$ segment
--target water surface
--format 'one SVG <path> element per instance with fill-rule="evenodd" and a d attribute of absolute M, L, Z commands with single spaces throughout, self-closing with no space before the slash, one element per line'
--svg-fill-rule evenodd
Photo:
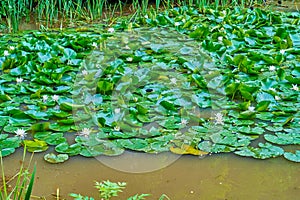
<path fill-rule="evenodd" d="M 158 199 L 163 193 L 173 200 L 264 200 L 268 199 L 277 200 L 288 200 L 297 199 L 300 194 L 300 164 L 287 161 L 282 158 L 277 158 L 266 160 L 258 160 L 240 157 L 230 154 L 213 155 L 202 158 L 195 156 L 182 156 L 179 158 L 170 153 L 155 155 L 127 152 L 123 155 L 115 158 L 109 157 L 89 158 L 77 157 L 73 157 L 68 161 L 62 164 L 49 164 L 42 160 L 42 154 L 35 154 L 33 159 L 37 164 L 37 175 L 34 187 L 33 194 L 37 196 L 42 196 L 48 199 L 56 199 L 51 195 L 56 193 L 58 187 L 62 199 L 73 199 L 67 196 L 72 192 L 92 196 L 98 198 L 97 190 L 93 188 L 94 181 L 108 180 L 117 182 L 122 181 L 127 182 L 127 186 L 125 190 L 119 197 L 114 199 L 124 199 L 137 193 L 149 193 L 154 194 L 147 199 L 151 200 Z M 23 153 L 19 149 L 16 153 L 8 157 L 4 158 L 4 164 L 7 175 L 12 175 L 17 171 Z M 149 172 L 140 173 L 124 172 L 129 169 L 136 169 L 140 167 Z M 160 170 L 157 161 L 162 161 L 162 167 Z M 153 171 L 149 170 L 155 168 L 158 170 Z M 169 162 L 168 166 L 163 165 Z"/>

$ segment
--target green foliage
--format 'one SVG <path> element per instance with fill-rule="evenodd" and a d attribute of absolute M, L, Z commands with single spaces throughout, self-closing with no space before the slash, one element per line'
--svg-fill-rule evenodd
<path fill-rule="evenodd" d="M 202 10 L 184 6 L 148 16 L 147 20 L 137 17 L 134 22 L 127 24 L 120 19 L 113 27 L 115 32 L 99 28 L 67 30 L 63 32 L 41 32 L 35 31 L 16 37 L 9 35 L 3 35 L 0 45 L 0 95 L 0 124 L 1 128 L 0 147 L 3 156 L 8 156 L 22 145 L 28 145 L 27 150 L 34 152 L 48 151 L 49 146 L 54 146 L 55 154 L 49 154 L 44 158 L 50 162 L 59 162 L 66 160 L 66 156 L 59 158 L 56 153 L 71 156 L 80 155 L 88 157 L 103 155 L 113 156 L 122 154 L 126 149 L 151 153 L 158 153 L 173 150 L 186 153 L 181 147 L 189 146 L 194 152 L 203 151 L 207 153 L 235 152 L 239 155 L 249 155 L 259 159 L 282 155 L 281 149 L 263 145 L 253 148 L 253 141 L 260 137 L 264 138 L 275 147 L 283 145 L 298 145 L 299 119 L 299 44 L 299 14 L 273 12 L 268 10 L 239 8 L 219 10 L 209 9 Z M 26 132 L 26 138 L 15 135 L 19 128 Z M 67 136 L 74 139 L 72 143 L 67 142 Z M 156 126 L 146 128 L 150 123 Z M 94 66 L 102 66 L 101 70 Z M 84 128 L 91 129 L 83 132 Z"/>
<path fill-rule="evenodd" d="M 4 165 L 2 158 L 2 152 L 0 152 L 0 156 L 2 176 L 2 186 L 0 189 L 0 199 L 2 200 L 6 200 L 10 199 L 15 200 L 19 199 L 30 200 L 34 182 L 36 170 L 36 165 L 34 165 L 33 171 L 30 175 L 29 169 L 32 158 L 31 156 L 27 169 L 24 165 L 25 161 L 26 147 L 25 145 L 23 157 L 21 164 L 22 163 L 18 172 L 13 178 L 16 179 L 14 184 L 12 188 L 7 188 L 8 181 L 6 179 Z M 13 180 L 8 180 L 11 181 Z"/>
<path fill-rule="evenodd" d="M 117 183 L 111 182 L 108 180 L 106 181 L 100 182 L 96 182 L 95 184 L 95 188 L 98 189 L 98 190 L 100 194 L 100 198 L 102 198 L 106 200 L 110 199 L 112 197 L 118 196 L 118 193 L 121 192 L 125 188 L 126 184 L 125 182 L 119 182 Z"/>
<path fill-rule="evenodd" d="M 117 183 L 106 180 L 108 181 L 96 182 L 95 184 L 95 188 L 98 189 L 99 193 L 99 198 L 104 200 L 108 200 L 112 198 L 112 197 L 116 197 L 119 195 L 117 194 L 124 191 L 126 184 L 125 182 L 117 182 Z M 80 195 L 80 194 L 71 193 L 68 195 L 74 198 L 74 200 L 94 200 L 94 198 Z M 151 195 L 149 194 L 137 194 L 126 199 L 129 200 L 144 200 L 146 196 L 147 197 Z M 168 199 L 170 198 L 167 195 L 163 194 L 159 199 L 159 200 Z"/>

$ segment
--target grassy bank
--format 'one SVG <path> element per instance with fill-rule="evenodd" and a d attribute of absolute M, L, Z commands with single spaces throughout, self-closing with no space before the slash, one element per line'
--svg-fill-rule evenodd
<path fill-rule="evenodd" d="M 114 18 L 130 14 L 139 15 L 143 14 L 144 16 L 149 10 L 149 9 L 157 11 L 161 9 L 169 9 L 175 6 L 194 6 L 198 8 L 226 6 L 248 6 L 263 5 L 265 0 L 185 0 L 182 1 L 170 0 L 113 0 L 115 1 L 107 0 L 28 0 L 9 0 L 0 2 L 1 29 L 5 32 L 17 32 L 21 23 L 39 23 L 40 27 L 65 27 L 71 24 L 75 24 L 79 22 L 97 22 L 102 21 L 106 22 L 113 21 Z"/>

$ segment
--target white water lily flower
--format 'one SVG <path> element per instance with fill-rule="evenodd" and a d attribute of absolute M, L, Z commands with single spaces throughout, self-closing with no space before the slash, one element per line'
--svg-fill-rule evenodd
<path fill-rule="evenodd" d="M 97 48 L 98 46 L 96 42 L 93 42 L 92 45 L 94 48 Z"/>
<path fill-rule="evenodd" d="M 132 57 L 128 57 L 127 56 L 126 61 L 130 62 L 134 60 L 133 59 Z"/>
<path fill-rule="evenodd" d="M 215 122 L 216 126 L 217 124 L 224 125 L 223 113 L 222 115 L 222 113 L 218 113 L 216 114 L 215 115 Z"/>
<path fill-rule="evenodd" d="M 9 46 L 9 49 L 13 51 L 15 48 L 14 46 Z"/>
<path fill-rule="evenodd" d="M 46 102 L 48 100 L 48 96 L 46 95 L 44 95 L 42 96 L 43 102 Z"/>
<path fill-rule="evenodd" d="M 113 33 L 115 31 L 114 28 L 108 28 L 108 30 L 107 31 L 111 33 Z"/>
<path fill-rule="evenodd" d="M 135 97 L 133 98 L 134 102 L 137 102 L 139 100 L 137 99 L 139 98 Z"/>
<path fill-rule="evenodd" d="M 126 50 L 130 50 L 130 48 L 127 44 L 124 48 Z"/>
<path fill-rule="evenodd" d="M 114 129 L 116 131 L 120 131 L 120 127 L 119 126 L 115 126 Z"/>
<path fill-rule="evenodd" d="M 20 139 L 24 139 L 27 135 L 26 131 L 23 129 L 18 129 L 15 131 L 14 132 L 18 138 L 19 137 Z"/>
<path fill-rule="evenodd" d="M 249 106 L 248 109 L 249 111 L 254 112 L 255 111 L 255 107 L 253 106 Z"/>
<path fill-rule="evenodd" d="M 277 101 L 282 99 L 278 96 L 275 96 L 275 100 L 277 100 Z"/>
<path fill-rule="evenodd" d="M 175 26 L 179 26 L 180 24 L 180 22 L 175 22 L 174 24 Z"/>
<path fill-rule="evenodd" d="M 144 18 L 147 19 L 149 18 L 148 15 L 145 15 Z"/>
<path fill-rule="evenodd" d="M 59 100 L 59 96 L 55 94 L 55 95 L 52 96 L 52 100 L 57 102 Z"/>
<path fill-rule="evenodd" d="M 5 50 L 3 54 L 5 55 L 3 56 L 9 56 L 9 54 L 10 56 L 9 51 Z"/>
<path fill-rule="evenodd" d="M 219 42 L 222 42 L 223 41 L 223 37 L 221 36 L 220 36 L 217 38 Z"/>
<path fill-rule="evenodd" d="M 88 73 L 88 71 L 87 70 L 83 70 L 82 73 L 85 77 Z"/>
<path fill-rule="evenodd" d="M 117 108 L 113 111 L 117 114 L 119 114 L 121 111 L 121 109 L 119 108 Z"/>
<path fill-rule="evenodd" d="M 16 80 L 17 84 L 22 83 L 24 79 L 20 77 L 21 78 L 16 78 Z"/>
<path fill-rule="evenodd" d="M 81 133 L 79 134 L 80 136 L 89 137 L 90 134 L 92 130 L 88 128 L 83 128 Z"/>
<path fill-rule="evenodd" d="M 188 120 L 184 119 L 181 119 L 181 120 L 180 124 L 184 126 L 188 124 Z"/>
<path fill-rule="evenodd" d="M 275 71 L 276 69 L 277 68 L 273 65 L 272 64 L 269 68 L 269 71 Z"/>
<path fill-rule="evenodd" d="M 282 48 L 280 51 L 281 54 L 284 54 L 285 52 L 284 48 L 283 50 Z"/>
<path fill-rule="evenodd" d="M 175 78 L 171 78 L 170 81 L 172 84 L 176 84 L 177 83 L 177 79 Z"/>
<path fill-rule="evenodd" d="M 296 91 L 299 91 L 299 89 L 297 85 L 298 84 L 292 84 L 292 89 Z"/>

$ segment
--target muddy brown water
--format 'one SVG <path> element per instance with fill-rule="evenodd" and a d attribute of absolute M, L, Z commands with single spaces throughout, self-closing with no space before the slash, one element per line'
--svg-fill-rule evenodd
<path fill-rule="evenodd" d="M 165 153 L 156 155 L 140 153 L 126 152 L 122 155 L 117 157 L 104 157 L 92 158 L 74 157 L 62 164 L 50 164 L 43 161 L 42 154 L 35 154 L 32 161 L 37 163 L 37 172 L 33 191 L 33 195 L 43 197 L 46 199 L 55 199 L 54 195 L 59 187 L 60 199 L 73 199 L 67 195 L 72 192 L 92 196 L 98 199 L 98 193 L 94 187 L 94 181 L 110 180 L 116 182 L 127 182 L 127 186 L 123 193 L 117 198 L 111 199 L 124 199 L 137 193 L 150 193 L 153 195 L 147 198 L 150 200 L 158 199 L 161 194 L 165 194 L 172 200 L 244 200 L 292 200 L 299 199 L 300 193 L 300 164 L 287 161 L 283 158 L 277 158 L 266 160 L 258 160 L 240 157 L 230 154 L 213 155 L 204 157 L 191 156 L 187 155 L 178 157 L 170 153 Z M 17 172 L 22 156 L 22 150 L 18 150 L 17 152 L 10 156 L 4 158 L 4 165 L 6 174 L 11 176 Z M 144 173 L 133 173 L 135 170 Z M 26 156 L 29 160 L 30 153 Z"/>

